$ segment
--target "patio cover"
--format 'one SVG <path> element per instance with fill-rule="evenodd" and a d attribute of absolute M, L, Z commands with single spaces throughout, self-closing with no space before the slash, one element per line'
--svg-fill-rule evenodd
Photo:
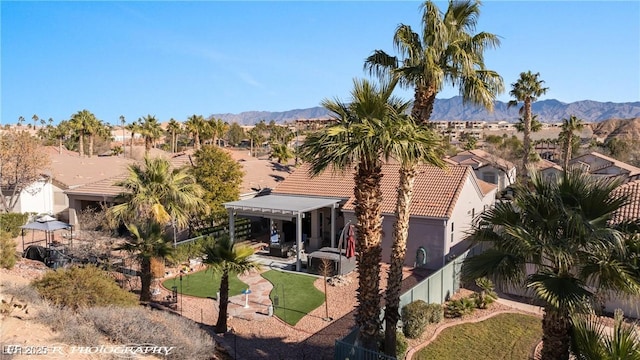
<path fill-rule="evenodd" d="M 66 229 L 71 227 L 71 225 L 67 223 L 58 220 L 49 221 L 41 222 L 37 221 L 29 223 L 25 225 L 21 226 L 21 228 L 25 229 L 38 230 L 47 232 L 62 229 Z"/>
<path fill-rule="evenodd" d="M 343 199 L 335 198 L 309 197 L 282 195 L 267 195 L 244 200 L 229 202 L 223 204 L 229 213 L 230 240 L 235 241 L 235 232 L 234 215 L 255 216 L 273 219 L 291 221 L 296 218 L 296 270 L 301 271 L 301 263 L 300 254 L 302 242 L 302 218 L 304 213 L 314 210 L 327 207 L 331 207 L 331 226 L 332 246 L 335 242 L 335 210 Z"/>

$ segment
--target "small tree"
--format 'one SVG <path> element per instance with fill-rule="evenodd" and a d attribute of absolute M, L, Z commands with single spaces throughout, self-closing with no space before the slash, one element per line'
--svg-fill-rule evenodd
<path fill-rule="evenodd" d="M 331 260 L 324 258 L 322 258 L 318 269 L 320 274 L 323 276 L 324 287 L 325 305 L 325 320 L 330 321 L 328 305 L 327 281 L 326 279 L 332 275 L 332 271 Z"/>
<path fill-rule="evenodd" d="M 204 248 L 204 263 L 213 271 L 221 274 L 219 306 L 219 310 L 217 322 L 215 328 L 216 333 L 223 333 L 227 331 L 227 316 L 229 292 L 229 275 L 244 273 L 251 270 L 259 269 L 260 265 L 249 258 L 255 253 L 252 248 L 247 246 L 234 244 L 227 235 L 217 240 Z"/>
<path fill-rule="evenodd" d="M 2 196 L 0 196 L 0 211 L 8 213 L 13 211 L 21 196 L 22 192 L 28 189 L 34 182 L 43 177 L 43 174 L 51 162 L 47 153 L 40 150 L 37 139 L 33 137 L 26 131 L 5 131 L 0 134 L 0 187 L 2 190 Z"/>

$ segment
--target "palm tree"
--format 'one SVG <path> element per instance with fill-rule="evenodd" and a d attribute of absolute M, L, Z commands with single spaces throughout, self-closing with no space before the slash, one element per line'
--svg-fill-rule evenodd
<path fill-rule="evenodd" d="M 132 237 L 127 242 L 116 248 L 116 250 L 122 250 L 135 253 L 140 265 L 140 272 L 141 286 L 140 301 L 147 302 L 151 300 L 151 287 L 154 277 L 152 270 L 152 259 L 163 259 L 172 253 L 173 249 L 170 243 L 163 237 L 162 226 L 153 220 L 140 227 L 134 224 L 128 224 L 127 227 Z"/>
<path fill-rule="evenodd" d="M 418 34 L 408 25 L 400 24 L 395 32 L 393 42 L 401 57 L 390 56 L 381 50 L 377 50 L 365 61 L 365 67 L 370 73 L 382 76 L 390 74 L 399 81 L 400 86 L 414 88 L 415 94 L 412 112 L 413 117 L 420 123 L 429 122 L 436 96 L 447 84 L 457 86 L 464 100 L 492 109 L 496 95 L 502 92 L 504 88 L 502 78 L 494 71 L 486 69 L 484 62 L 484 52 L 486 48 L 496 48 L 500 43 L 498 36 L 485 32 L 475 33 L 476 24 L 480 13 L 480 1 L 450 1 L 447 11 L 443 15 L 433 1 L 426 1 L 422 6 L 422 33 Z"/>
<path fill-rule="evenodd" d="M 139 126 L 136 122 L 133 122 L 133 123 L 126 125 L 126 129 L 130 131 L 131 136 L 130 143 L 130 157 L 133 157 L 133 148 L 135 136 L 136 133 L 138 132 Z"/>
<path fill-rule="evenodd" d="M 281 164 L 284 162 L 287 162 L 294 157 L 294 155 L 289 147 L 285 144 L 276 143 L 272 143 L 271 146 L 271 155 L 270 153 L 271 158 L 277 159 L 278 163 Z"/>
<path fill-rule="evenodd" d="M 349 104 L 336 100 L 323 100 L 322 105 L 332 113 L 337 123 L 308 135 L 301 149 L 301 154 L 310 164 L 310 175 L 315 176 L 330 168 L 334 171 L 346 172 L 354 166 L 354 192 L 357 235 L 356 247 L 357 253 L 356 258 L 359 274 L 359 282 L 357 298 L 356 324 L 359 329 L 358 339 L 366 348 L 377 349 L 377 335 L 381 327 L 380 314 L 380 277 L 382 218 L 381 198 L 382 156 L 390 137 L 388 130 L 396 109 L 406 108 L 407 103 L 391 96 L 395 83 L 382 83 L 379 87 L 366 80 L 355 80 Z"/>
<path fill-rule="evenodd" d="M 250 152 L 251 156 L 255 156 L 254 150 L 254 146 L 258 146 L 256 145 L 261 144 L 265 139 L 262 133 L 257 126 L 252 127 L 247 133 L 249 137 L 250 141 Z"/>
<path fill-rule="evenodd" d="M 160 124 L 154 116 L 148 115 L 138 119 L 138 133 L 143 137 L 145 144 L 145 156 L 148 156 L 149 152 L 151 149 L 155 141 L 161 137 L 163 132 L 162 128 Z"/>
<path fill-rule="evenodd" d="M 192 215 L 206 208 L 206 204 L 202 199 L 204 191 L 186 168 L 172 169 L 169 160 L 160 157 L 156 158 L 145 157 L 144 164 L 133 164 L 128 167 L 129 176 L 113 185 L 124 187 L 124 192 L 119 195 L 120 204 L 114 206 L 109 209 L 110 215 L 126 224 L 145 221 L 154 221 L 164 225 L 170 222 L 175 224 L 179 229 L 186 227 Z"/>
<path fill-rule="evenodd" d="M 619 184 L 619 180 L 608 178 L 593 178 L 577 169 L 571 169 L 553 181 L 545 180 L 538 171 L 531 171 L 531 185 L 520 183 L 515 187 L 514 201 L 497 203 L 494 208 L 486 211 L 472 228 L 472 243 L 490 245 L 489 249 L 480 254 L 466 259 L 462 271 L 463 279 L 470 280 L 486 276 L 492 277 L 495 283 L 518 288 L 522 286 L 530 291 L 534 299 L 542 304 L 544 311 L 542 322 L 543 334 L 542 360 L 563 360 L 569 358 L 571 319 L 572 314 L 583 311 L 599 292 L 622 292 L 632 294 L 640 294 L 640 275 L 629 260 L 626 247 L 626 228 L 612 225 L 613 216 L 627 201 L 625 196 L 614 191 Z"/>
<path fill-rule="evenodd" d="M 406 116 L 404 109 L 400 108 L 392 122 L 390 141 L 386 150 L 386 155 L 395 158 L 400 164 L 399 174 L 398 195 L 396 201 L 396 220 L 394 224 L 393 241 L 385 298 L 385 342 L 384 347 L 386 355 L 396 356 L 396 328 L 400 316 L 399 309 L 402 280 L 402 271 L 405 258 L 409 227 L 410 210 L 413 194 L 413 188 L 418 169 L 417 164 L 424 163 L 439 167 L 445 167 L 442 157 L 441 139 L 433 130 L 416 124 L 411 116 Z"/>
<path fill-rule="evenodd" d="M 193 114 L 195 115 L 190 116 L 185 123 L 185 127 L 188 132 L 193 136 L 194 140 L 194 149 L 197 150 L 201 147 L 200 139 L 200 135 L 203 131 L 206 125 L 204 117 L 201 115 L 197 115 Z"/>
<path fill-rule="evenodd" d="M 210 269 L 217 273 L 221 274 L 221 280 L 219 292 L 220 296 L 218 300 L 219 306 L 219 310 L 217 322 L 215 328 L 216 333 L 225 333 L 227 330 L 227 313 L 229 294 L 229 275 L 241 274 L 252 270 L 256 270 L 260 268 L 259 263 L 251 261 L 251 257 L 255 251 L 250 247 L 233 243 L 227 235 L 218 239 L 214 243 L 206 245 L 203 251 L 204 254 L 203 261 Z"/>
<path fill-rule="evenodd" d="M 181 130 L 181 123 L 180 123 L 173 118 L 172 117 L 169 121 L 167 128 L 167 133 L 168 131 L 171 135 L 171 152 L 174 153 L 177 151 L 177 134 L 179 134 Z"/>
<path fill-rule="evenodd" d="M 32 117 L 33 122 L 34 122 L 33 129 L 35 132 L 37 124 L 37 123 L 39 119 L 39 118 L 35 113 Z"/>
<path fill-rule="evenodd" d="M 126 122 L 125 117 L 122 115 L 120 115 L 119 118 L 122 129 L 123 134 L 122 141 L 122 153 L 124 158 L 126 156 L 125 151 L 126 147 L 125 142 L 125 135 L 126 137 L 125 131 L 126 127 L 125 129 Z"/>
<path fill-rule="evenodd" d="M 68 121 L 66 120 L 62 120 L 57 126 L 52 128 L 52 130 L 51 134 L 54 138 L 58 140 L 58 149 L 59 155 L 62 151 L 63 142 L 68 135 L 70 131 L 70 125 Z"/>
<path fill-rule="evenodd" d="M 78 135 L 79 140 L 79 155 L 84 157 L 84 145 L 85 135 L 90 134 L 95 131 L 97 120 L 94 114 L 85 109 L 73 114 L 69 122 L 72 130 Z M 90 146 L 92 147 L 92 142 Z M 92 149 L 89 150 L 92 152 Z"/>
<path fill-rule="evenodd" d="M 572 115 L 567 119 L 562 119 L 562 130 L 560 136 L 563 142 L 563 147 L 564 159 L 563 165 L 564 169 L 568 169 L 571 158 L 573 145 L 574 132 L 582 130 L 584 126 L 583 120 L 578 118 Z"/>
<path fill-rule="evenodd" d="M 520 77 L 515 83 L 511 84 L 512 88 L 509 94 L 516 99 L 508 102 L 508 107 L 516 106 L 523 101 L 522 107 L 518 110 L 523 120 L 523 136 L 524 154 L 523 156 L 521 176 L 526 179 L 530 157 L 532 152 L 531 139 L 532 123 L 533 119 L 531 107 L 533 102 L 537 100 L 539 96 L 545 94 L 548 89 L 541 86 L 545 82 L 539 79 L 539 73 L 534 74 L 529 71 L 520 73 Z"/>
<path fill-rule="evenodd" d="M 22 116 L 19 116 L 17 126 L 20 126 L 21 127 L 25 120 L 26 119 Z"/>
<path fill-rule="evenodd" d="M 614 313 L 614 323 L 613 332 L 609 333 L 605 327 L 594 314 L 579 316 L 572 319 L 572 351 L 578 360 L 617 360 L 621 359 L 630 360 L 640 360 L 640 334 L 632 324 L 625 324 L 623 314 L 620 310 Z"/>

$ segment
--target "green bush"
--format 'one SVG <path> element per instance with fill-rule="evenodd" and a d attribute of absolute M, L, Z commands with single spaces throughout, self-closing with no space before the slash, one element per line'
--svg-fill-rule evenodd
<path fill-rule="evenodd" d="M 411 338 L 416 338 L 420 337 L 429 321 L 428 317 L 425 316 L 429 308 L 428 304 L 422 300 L 416 300 L 403 307 L 401 311 L 401 315 L 403 326 L 403 332 L 406 337 Z"/>
<path fill-rule="evenodd" d="M 445 313 L 445 317 L 452 318 L 461 317 L 467 314 L 470 314 L 474 312 L 476 308 L 475 300 L 471 297 L 466 297 L 461 299 L 453 300 L 449 301 Z"/>
<path fill-rule="evenodd" d="M 0 231 L 9 233 L 12 239 L 19 236 L 21 232 L 21 226 L 25 225 L 27 220 L 28 220 L 29 214 L 13 213 L 0 213 Z"/>
<path fill-rule="evenodd" d="M 56 305 L 73 309 L 95 306 L 106 306 L 110 305 L 125 306 L 132 306 L 137 304 L 137 297 L 133 294 L 121 289 L 112 278 L 108 276 L 105 272 L 93 266 L 79 267 L 73 267 L 66 269 L 60 269 L 47 273 L 40 279 L 33 282 L 32 284 L 38 291 L 41 295 Z"/>
<path fill-rule="evenodd" d="M 396 345 L 396 358 L 399 359 L 404 359 L 406 353 L 408 349 L 408 342 L 406 338 L 402 332 L 397 332 Z"/>
<path fill-rule="evenodd" d="M 17 256 L 15 243 L 9 233 L 4 231 L 0 230 L 0 267 L 2 268 L 11 269 L 16 264 L 18 256 Z"/>
<path fill-rule="evenodd" d="M 444 309 L 442 305 L 440 304 L 434 303 L 430 303 L 432 304 L 428 304 L 424 311 L 426 311 L 425 316 L 428 320 L 429 323 L 438 323 L 442 321 L 444 317 Z"/>

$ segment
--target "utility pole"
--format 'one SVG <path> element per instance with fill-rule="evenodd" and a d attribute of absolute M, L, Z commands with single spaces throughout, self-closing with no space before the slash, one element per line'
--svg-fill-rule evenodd
<path fill-rule="evenodd" d="M 125 117 L 122 115 L 121 114 L 119 118 L 121 123 L 123 134 L 122 142 L 123 152 L 123 157 L 126 157 L 126 153 L 125 136 Z"/>

